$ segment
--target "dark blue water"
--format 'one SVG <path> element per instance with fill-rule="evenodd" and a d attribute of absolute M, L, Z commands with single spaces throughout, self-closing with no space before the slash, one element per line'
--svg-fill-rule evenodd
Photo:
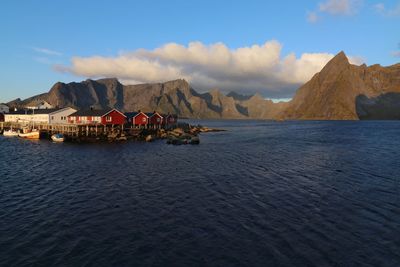
<path fill-rule="evenodd" d="M 202 134 L 200 146 L 169 146 L 162 141 L 151 143 L 130 142 L 118 144 L 55 144 L 48 141 L 33 141 L 0 137 L 0 265 L 7 266 L 400 266 L 400 122 L 264 122 L 213 121 L 201 123 L 211 126 L 225 128 L 227 132 Z"/>

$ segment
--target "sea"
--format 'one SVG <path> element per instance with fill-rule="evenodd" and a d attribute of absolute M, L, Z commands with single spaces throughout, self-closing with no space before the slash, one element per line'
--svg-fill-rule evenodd
<path fill-rule="evenodd" d="M 400 121 L 273 121 L 197 120 L 190 123 L 223 129 L 227 131 L 200 134 L 201 145 L 167 145 L 164 139 L 150 143 L 130 141 L 126 142 L 93 144 L 55 143 L 45 140 L 34 141 L 0 136 L 0 266 L 284 266 L 400 266 Z"/>

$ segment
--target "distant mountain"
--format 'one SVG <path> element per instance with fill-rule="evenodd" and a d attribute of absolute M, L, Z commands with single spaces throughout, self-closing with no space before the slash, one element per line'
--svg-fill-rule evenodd
<path fill-rule="evenodd" d="M 52 105 L 61 107 L 68 106 L 84 109 L 89 107 L 98 108 L 103 108 L 114 107 L 124 111 L 132 111 L 136 110 L 151 111 L 155 110 L 165 113 L 175 113 L 182 117 L 197 118 L 211 118 L 218 119 L 223 118 L 244 119 L 248 118 L 259 119 L 272 119 L 275 114 L 275 110 L 279 110 L 279 104 L 275 108 L 273 103 L 263 99 L 260 95 L 246 97 L 238 95 L 231 96 L 227 96 L 216 90 L 205 93 L 198 93 L 190 86 L 188 82 L 182 79 L 161 83 L 130 85 L 122 85 L 115 77 L 110 79 L 90 80 L 83 81 L 79 83 L 74 82 L 66 84 L 59 82 L 54 85 L 48 93 L 38 95 L 18 102 L 19 106 L 28 106 L 31 102 L 40 99 L 46 101 Z"/>
<path fill-rule="evenodd" d="M 379 65 L 373 65 L 369 67 L 365 65 L 358 66 L 350 64 L 344 52 L 340 52 L 318 73 L 308 82 L 299 88 L 289 105 L 279 117 L 287 119 L 334 120 L 380 119 L 400 119 L 400 64 L 387 67 L 383 67 Z"/>
<path fill-rule="evenodd" d="M 235 100 L 244 101 L 249 99 L 253 96 L 251 95 L 244 95 L 231 91 L 233 92 L 228 93 L 227 96 L 229 97 L 233 97 Z"/>
<path fill-rule="evenodd" d="M 182 79 L 160 83 L 129 85 L 122 85 L 116 78 L 83 81 L 79 83 L 74 82 L 66 84 L 59 82 L 54 85 L 48 93 L 41 94 L 24 100 L 17 99 L 9 103 L 12 106 L 22 107 L 41 100 L 46 101 L 52 105 L 61 107 L 70 106 L 81 109 L 114 107 L 124 111 L 132 111 L 136 110 L 151 111 L 155 110 L 165 113 L 175 113 L 182 117 L 195 118 L 207 118 L 220 119 L 224 118 L 241 119 L 280 119 L 331 120 L 384 119 L 400 119 L 400 64 L 387 67 L 376 65 L 368 67 L 366 65 L 358 66 L 350 64 L 344 52 L 340 52 L 318 73 L 313 76 L 311 80 L 298 89 L 292 101 L 286 102 L 274 103 L 270 100 L 266 100 L 260 95 L 243 95 L 233 92 L 225 95 L 216 89 L 206 93 L 199 93 L 192 88 L 189 83 Z"/>

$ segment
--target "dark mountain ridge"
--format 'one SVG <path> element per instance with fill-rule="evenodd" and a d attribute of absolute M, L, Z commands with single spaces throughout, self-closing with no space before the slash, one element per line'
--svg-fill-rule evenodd
<path fill-rule="evenodd" d="M 360 66 L 350 64 L 344 52 L 340 52 L 318 73 L 313 76 L 310 80 L 298 89 L 293 99 L 289 102 L 274 103 L 258 94 L 252 95 L 243 95 L 233 92 L 225 95 L 216 89 L 205 93 L 199 93 L 185 80 L 179 79 L 162 83 L 155 83 L 131 85 L 124 85 L 114 78 L 94 80 L 89 79 L 81 82 L 62 83 L 58 82 L 46 93 L 23 100 L 17 99 L 8 104 L 24 107 L 33 101 L 43 100 L 60 107 L 68 106 L 84 109 L 91 107 L 96 108 L 117 108 L 123 111 L 130 111 L 141 110 L 149 112 L 155 110 L 165 113 L 175 113 L 182 117 L 212 119 L 295 119 L 318 120 L 347 120 L 370 119 L 400 119 L 400 64 L 384 67 L 376 64 L 368 67 L 364 64 Z"/>
<path fill-rule="evenodd" d="M 253 109 L 253 105 L 265 104 L 265 107 L 271 108 L 270 102 L 258 97 L 252 100 L 252 97 L 243 97 L 243 101 L 232 96 L 227 96 L 215 90 L 205 93 L 199 93 L 191 87 L 187 81 L 181 79 L 160 83 L 129 85 L 124 85 L 114 78 L 105 79 L 93 80 L 89 79 L 78 83 L 77 82 L 65 83 L 58 82 L 52 87 L 48 93 L 41 94 L 18 102 L 18 106 L 28 106 L 30 102 L 39 98 L 44 101 L 46 101 L 52 105 L 61 107 L 68 106 L 84 109 L 91 107 L 100 109 L 109 108 L 117 108 L 123 111 L 127 111 L 142 110 L 148 112 L 155 110 L 165 113 L 175 113 L 182 117 L 197 118 L 211 118 L 215 119 L 222 118 L 243 119 L 247 118 L 264 119 L 272 119 L 269 113 L 264 110 Z"/>

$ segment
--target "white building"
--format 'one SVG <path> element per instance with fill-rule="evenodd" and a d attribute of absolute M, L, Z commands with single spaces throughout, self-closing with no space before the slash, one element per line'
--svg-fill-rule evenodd
<path fill-rule="evenodd" d="M 76 112 L 77 112 L 77 110 L 70 107 L 66 107 L 58 110 L 51 113 L 49 113 L 49 123 L 52 124 L 66 124 L 68 123 L 67 118 L 70 115 Z"/>
<path fill-rule="evenodd" d="M 9 113 L 9 108 L 6 104 L 2 103 L 0 103 L 0 113 Z"/>
<path fill-rule="evenodd" d="M 4 114 L 4 122 L 16 122 L 24 124 L 40 123 L 65 124 L 67 123 L 67 116 L 77 111 L 75 109 L 67 107 L 68 108 L 56 109 L 36 109 L 24 110 L 12 111 L 8 114 Z"/>
<path fill-rule="evenodd" d="M 32 102 L 25 107 L 28 109 L 53 109 L 54 107 L 46 101 L 34 101 Z"/>

